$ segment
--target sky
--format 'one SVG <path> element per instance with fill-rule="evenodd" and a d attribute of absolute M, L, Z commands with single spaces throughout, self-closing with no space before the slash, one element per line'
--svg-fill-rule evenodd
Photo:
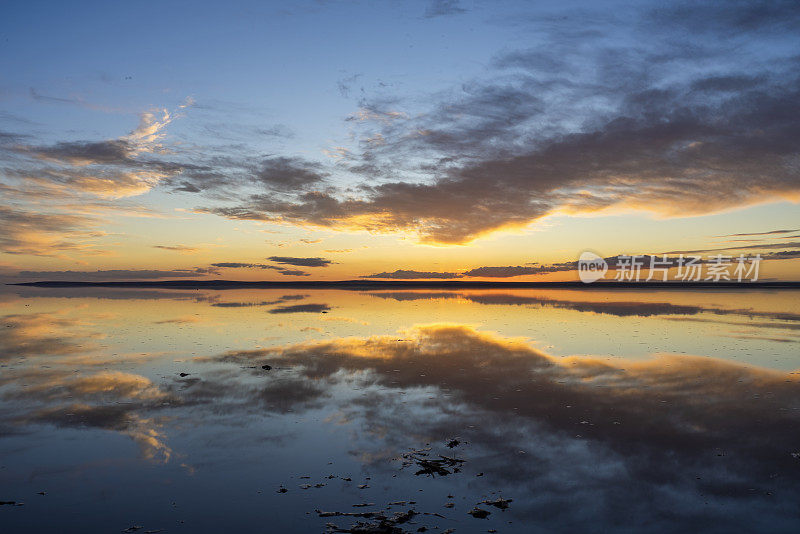
<path fill-rule="evenodd" d="M 587 249 L 607 258 L 620 254 L 762 254 L 762 279 L 800 280 L 800 84 L 800 4 L 793 1 L 708 2 L 316 1 L 305 2 L 3 2 L 0 27 L 0 278 L 12 280 L 221 278 L 247 280 L 324 280 L 364 278 L 533 280 L 575 279 L 575 271 L 565 267 Z"/>

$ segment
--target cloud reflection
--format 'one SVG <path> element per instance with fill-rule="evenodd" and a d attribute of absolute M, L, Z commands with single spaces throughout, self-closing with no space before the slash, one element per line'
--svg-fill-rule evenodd
<path fill-rule="evenodd" d="M 507 338 L 459 324 L 436 324 L 417 327 L 394 336 L 355 337 L 254 350 L 228 352 L 213 360 L 255 367 L 266 364 L 283 369 L 283 375 L 313 385 L 312 397 L 318 398 L 321 390 L 352 381 L 369 391 L 338 406 L 345 420 L 363 421 L 363 429 L 376 439 L 374 456 L 362 450 L 361 458 L 385 458 L 380 449 L 401 450 L 413 439 L 432 441 L 459 434 L 471 443 L 488 478 L 496 486 L 513 489 L 533 518 L 543 513 L 559 525 L 580 524 L 565 495 L 587 502 L 586 517 L 610 514 L 606 521 L 619 520 L 629 492 L 640 492 L 647 505 L 627 512 L 645 523 L 676 506 L 692 510 L 703 498 L 730 506 L 739 501 L 762 511 L 780 524 L 782 513 L 766 496 L 778 491 L 797 493 L 796 459 L 791 455 L 800 439 L 800 391 L 797 374 L 752 367 L 701 356 L 657 355 L 646 361 L 609 361 L 583 356 L 556 358 L 535 349 L 524 339 Z M 257 394 L 272 390 L 271 375 Z M 302 411 L 302 394 L 292 407 Z M 689 526 L 697 517 L 681 519 Z M 733 518 L 745 512 L 731 511 Z"/>

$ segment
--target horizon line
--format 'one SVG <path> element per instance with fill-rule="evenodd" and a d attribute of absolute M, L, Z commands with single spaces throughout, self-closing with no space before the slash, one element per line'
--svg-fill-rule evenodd
<path fill-rule="evenodd" d="M 800 281 L 721 281 L 717 282 L 707 281 L 659 281 L 639 282 L 597 281 L 589 284 L 579 281 L 476 281 L 454 280 L 349 280 L 255 281 L 215 279 L 213 280 L 165 280 L 143 281 L 61 281 L 52 280 L 8 283 L 4 285 L 46 288 L 70 288 L 89 287 L 197 289 L 282 288 L 378 289 L 387 288 L 418 288 L 441 289 L 453 288 L 482 289 L 507 288 L 512 289 L 541 288 L 588 289 L 739 289 L 800 289 Z"/>

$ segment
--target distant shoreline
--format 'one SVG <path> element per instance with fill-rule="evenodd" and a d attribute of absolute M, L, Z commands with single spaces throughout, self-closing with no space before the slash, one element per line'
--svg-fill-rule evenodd
<path fill-rule="evenodd" d="M 585 284 L 579 281 L 555 282 L 471 281 L 444 280 L 440 281 L 390 280 L 296 281 L 246 281 L 224 280 L 162 280 L 158 281 L 44 281 L 12 283 L 6 285 L 46 288 L 157 288 L 190 290 L 209 289 L 347 289 L 351 290 L 406 289 L 580 289 L 586 290 L 643 289 L 718 289 L 731 290 L 780 289 L 800 289 L 800 282 L 625 282 L 608 281 Z"/>

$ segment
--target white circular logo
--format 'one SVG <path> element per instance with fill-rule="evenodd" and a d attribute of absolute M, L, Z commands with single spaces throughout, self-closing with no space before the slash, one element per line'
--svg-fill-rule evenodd
<path fill-rule="evenodd" d="M 601 256 L 589 251 L 585 251 L 579 256 L 578 267 L 578 272 L 581 281 L 588 284 L 596 281 L 604 277 L 608 270 L 608 264 Z"/>

